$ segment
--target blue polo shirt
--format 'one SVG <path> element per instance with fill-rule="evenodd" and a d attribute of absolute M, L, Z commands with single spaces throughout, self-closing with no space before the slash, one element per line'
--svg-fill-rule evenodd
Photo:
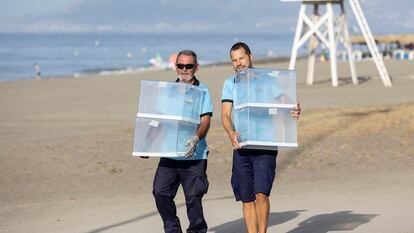
<path fill-rule="evenodd" d="M 185 119 L 193 119 L 197 113 L 197 117 L 202 117 L 208 115 L 211 117 L 213 113 L 213 107 L 211 97 L 207 86 L 194 77 L 195 79 L 193 85 L 197 86 L 204 92 L 199 106 L 194 106 L 194 100 L 199 92 L 191 91 L 181 94 L 179 90 L 167 91 L 160 95 L 158 102 L 157 110 L 162 114 L 176 116 L 181 116 Z M 178 136 L 177 140 L 178 144 L 175 143 L 175 140 L 164 140 L 163 144 L 161 147 L 162 151 L 166 152 L 183 151 L 187 151 L 188 148 L 184 145 L 188 140 L 194 136 L 194 129 L 198 127 L 199 125 L 184 120 L 176 121 L 167 120 L 164 124 L 166 138 L 173 138 Z M 188 158 L 182 157 L 170 157 L 171 159 L 180 160 L 193 160 L 208 159 L 208 146 L 205 137 L 198 142 L 195 153 L 192 157 Z M 182 100 L 183 96 L 185 96 L 184 102 Z M 184 106 L 177 106 L 178 103 Z M 179 133 L 177 136 L 177 127 Z M 173 101 L 179 99 L 181 101 Z M 175 81 L 178 82 L 179 78 Z"/>

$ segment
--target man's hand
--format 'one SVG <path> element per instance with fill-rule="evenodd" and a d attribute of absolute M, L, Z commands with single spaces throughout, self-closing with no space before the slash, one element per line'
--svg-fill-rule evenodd
<path fill-rule="evenodd" d="M 187 152 L 185 153 L 185 157 L 188 158 L 193 156 L 195 152 L 197 144 L 199 141 L 199 137 L 196 135 L 194 136 L 186 142 L 186 145 L 188 148 Z"/>
<path fill-rule="evenodd" d="M 291 116 L 295 119 L 298 120 L 301 112 L 300 103 L 297 103 L 297 107 L 296 105 L 290 112 Z"/>
<path fill-rule="evenodd" d="M 237 132 L 233 131 L 229 136 L 233 147 L 233 149 L 241 149 L 241 147 L 238 142 L 237 139 L 240 134 L 241 133 Z"/>

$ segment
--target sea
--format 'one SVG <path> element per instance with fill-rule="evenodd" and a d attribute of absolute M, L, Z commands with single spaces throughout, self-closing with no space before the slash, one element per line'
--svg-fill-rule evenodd
<path fill-rule="evenodd" d="M 229 33 L 91 33 L 0 33 L 0 81 L 28 80 L 36 78 L 37 68 L 42 78 L 58 77 L 81 77 L 87 75 L 103 75 L 144 71 L 150 69 L 162 69 L 167 68 L 172 55 L 183 49 L 191 49 L 197 52 L 200 65 L 229 62 L 229 49 L 236 42 L 241 41 L 246 42 L 250 46 L 255 59 L 262 58 L 269 58 L 288 57 L 292 46 L 293 34 L 280 34 L 274 33 L 235 34 Z"/>

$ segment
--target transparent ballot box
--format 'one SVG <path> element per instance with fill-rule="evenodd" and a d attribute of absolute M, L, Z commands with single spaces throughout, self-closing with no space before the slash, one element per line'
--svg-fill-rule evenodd
<path fill-rule="evenodd" d="M 296 71 L 284 70 L 260 69 L 255 68 L 241 71 L 237 73 L 235 78 L 234 99 L 234 122 L 236 131 L 240 132 L 238 139 L 239 144 L 244 148 L 265 149 L 276 149 L 280 147 L 297 147 L 297 125 L 296 121 L 290 114 L 291 109 L 296 106 Z"/>
<path fill-rule="evenodd" d="M 133 156 L 179 157 L 183 156 L 188 149 L 185 144 L 188 140 L 194 136 L 199 125 L 202 101 L 205 95 L 205 91 L 196 86 L 187 84 L 170 82 L 154 81 L 141 81 L 141 92 L 140 92 L 138 113 L 135 122 L 135 126 L 133 148 Z"/>
<path fill-rule="evenodd" d="M 141 83 L 141 89 L 139 103 L 138 114 L 143 117 L 156 118 L 166 116 L 170 119 L 182 120 L 197 123 L 199 123 L 200 118 L 201 106 L 205 91 L 196 86 L 192 85 L 174 82 L 154 81 L 143 80 Z"/>

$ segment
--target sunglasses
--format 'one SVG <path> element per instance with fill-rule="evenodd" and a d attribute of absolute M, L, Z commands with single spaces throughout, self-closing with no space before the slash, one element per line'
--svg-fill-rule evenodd
<path fill-rule="evenodd" d="M 195 64 L 176 64 L 176 66 L 178 69 L 182 69 L 186 68 L 187 70 L 192 69 L 194 68 Z"/>

